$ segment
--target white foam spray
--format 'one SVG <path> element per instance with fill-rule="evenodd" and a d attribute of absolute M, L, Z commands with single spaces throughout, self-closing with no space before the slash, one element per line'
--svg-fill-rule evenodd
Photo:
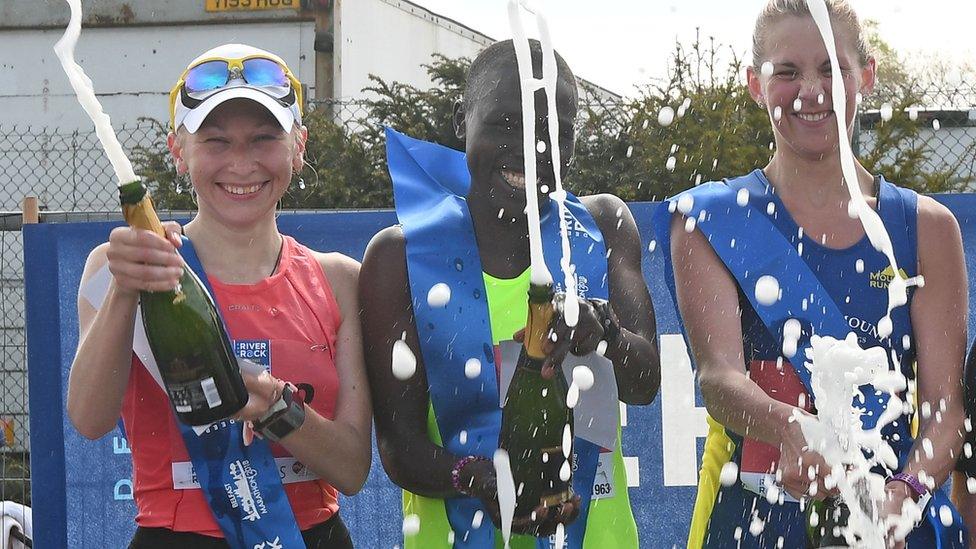
<path fill-rule="evenodd" d="M 907 303 L 907 280 L 901 276 L 894 253 L 891 240 L 878 213 L 868 205 L 861 192 L 856 171 L 855 160 L 846 127 L 847 109 L 844 81 L 841 73 L 829 15 L 824 0 L 807 0 L 811 14 L 817 25 L 827 50 L 831 65 L 833 107 L 838 129 L 841 164 L 845 182 L 851 197 L 851 208 L 860 220 L 869 239 L 875 249 L 885 254 L 892 270 L 893 276 L 888 288 L 888 310 L 886 315 L 878 325 L 879 337 L 890 337 L 892 325 L 890 318 L 892 309 Z"/>
<path fill-rule="evenodd" d="M 535 78 L 533 73 L 530 46 L 524 30 L 520 9 L 520 2 L 516 0 L 509 0 L 508 7 L 509 22 L 512 30 L 520 83 L 522 106 L 523 149 L 525 184 L 531 264 L 531 283 L 541 285 L 546 285 L 552 283 L 552 276 L 545 264 L 542 247 L 537 190 L 537 173 L 535 143 L 535 111 L 534 94 L 542 85 L 541 81 Z"/>
<path fill-rule="evenodd" d="M 69 23 L 61 39 L 55 44 L 54 49 L 82 107 L 94 123 L 96 134 L 110 161 L 120 186 L 134 181 L 138 179 L 129 160 L 125 154 L 112 126 L 110 118 L 103 110 L 95 95 L 92 82 L 75 60 L 74 51 L 81 32 L 82 8 L 80 0 L 66 0 L 70 7 L 71 13 Z"/>
<path fill-rule="evenodd" d="M 824 482 L 828 486 L 836 486 L 850 510 L 848 526 L 842 534 L 851 546 L 858 540 L 858 547 L 885 548 L 885 528 L 880 527 L 878 513 L 884 501 L 885 477 L 870 471 L 877 464 L 889 469 L 897 468 L 897 456 L 881 434 L 882 428 L 900 417 L 904 405 L 897 395 L 908 386 L 900 372 L 889 370 L 886 350 L 880 347 L 861 349 L 853 332 L 845 340 L 812 336 L 806 366 L 811 373 L 811 387 L 817 399 L 818 415 L 812 416 L 795 412 L 794 419 L 798 422 L 810 448 L 822 455 L 831 469 Z M 874 395 L 861 393 L 860 386 L 870 385 L 873 389 L 889 395 L 889 399 L 874 428 L 864 430 L 861 410 L 851 405 L 855 398 L 866 399 Z M 866 457 L 864 450 L 868 450 L 871 457 Z"/>
<path fill-rule="evenodd" d="M 897 468 L 897 456 L 881 435 L 881 429 L 901 416 L 904 406 L 897 394 L 906 388 L 906 381 L 898 369 L 889 371 L 887 353 L 882 347 L 861 349 L 853 333 L 844 340 L 813 336 L 808 354 L 812 389 L 817 401 L 818 416 L 795 415 L 811 448 L 821 453 L 831 469 L 825 484 L 836 486 L 851 512 L 848 526 L 843 533 L 848 544 L 874 548 L 885 548 L 887 527 L 879 523 L 879 508 L 883 503 L 885 478 L 870 471 L 873 465 L 882 465 L 889 469 Z M 890 238 L 877 212 L 868 205 L 861 192 L 857 176 L 855 160 L 846 127 L 847 111 L 846 96 L 828 11 L 824 0 L 807 0 L 811 15 L 816 23 L 830 60 L 832 81 L 832 97 L 839 138 L 839 152 L 844 180 L 851 198 L 847 211 L 860 220 L 873 247 L 887 256 L 893 275 L 888 290 L 887 314 L 878 322 L 879 337 L 886 338 L 892 334 L 891 311 L 906 303 L 909 282 L 900 274 Z M 851 404 L 857 396 L 861 402 L 873 395 L 859 394 L 861 385 L 869 385 L 880 392 L 889 394 L 888 401 L 873 429 L 863 430 L 861 410 Z M 905 501 L 901 516 L 894 524 L 896 538 L 904 539 L 922 512 L 910 499 Z M 863 450 L 869 450 L 871 457 L 867 458 Z"/>
<path fill-rule="evenodd" d="M 495 469 L 499 508 L 501 523 L 501 528 L 505 549 L 509 548 L 512 525 L 516 503 L 516 491 L 508 453 L 504 449 L 498 448 L 493 455 L 493 464 Z"/>
<path fill-rule="evenodd" d="M 523 132 L 527 204 L 532 272 L 532 283 L 545 284 L 552 280 L 543 258 L 536 186 L 537 176 L 535 163 L 529 160 L 536 157 L 530 153 L 529 143 L 535 141 L 534 128 L 535 113 L 534 94 L 536 90 L 543 89 L 546 95 L 548 118 L 547 129 L 551 146 L 549 152 L 554 174 L 554 191 L 550 194 L 556 203 L 560 222 L 562 253 L 560 264 L 563 272 L 566 297 L 563 308 L 564 319 L 569 327 L 574 327 L 578 324 L 579 310 L 575 270 L 571 263 L 571 251 L 568 235 L 567 211 L 565 203 L 567 195 L 561 179 L 561 152 L 559 146 L 559 121 L 556 96 L 559 77 L 558 68 L 547 21 L 541 9 L 537 6 L 530 7 L 526 1 L 510 0 L 508 8 L 519 70 L 522 101 Z M 520 6 L 535 14 L 542 55 L 542 79 L 534 79 L 529 43 L 521 20 Z"/>

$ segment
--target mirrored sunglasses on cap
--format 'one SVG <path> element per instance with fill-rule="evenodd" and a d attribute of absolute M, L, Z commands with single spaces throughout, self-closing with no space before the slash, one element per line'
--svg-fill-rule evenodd
<path fill-rule="evenodd" d="M 233 83 L 242 81 L 246 86 L 260 91 L 275 99 L 284 107 L 296 105 L 301 114 L 303 101 L 301 84 L 284 64 L 277 60 L 261 55 L 238 58 L 215 58 L 203 60 L 186 69 L 171 93 L 171 105 L 178 100 L 187 108 L 194 109 L 211 96 Z"/>
<path fill-rule="evenodd" d="M 192 96 L 214 91 L 227 85 L 232 79 L 241 78 L 248 84 L 255 87 L 288 87 L 291 83 L 285 67 L 273 60 L 261 57 L 254 57 L 240 60 L 231 60 L 219 59 L 204 61 L 188 69 L 183 78 L 185 91 Z"/>

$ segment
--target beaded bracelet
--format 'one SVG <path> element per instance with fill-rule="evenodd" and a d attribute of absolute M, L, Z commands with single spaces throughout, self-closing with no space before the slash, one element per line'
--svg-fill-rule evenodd
<path fill-rule="evenodd" d="M 487 458 L 473 455 L 469 455 L 458 459 L 454 464 L 451 471 L 451 477 L 452 485 L 457 492 L 466 496 L 474 496 L 470 491 L 470 486 L 463 486 L 460 479 L 461 470 L 467 465 L 473 462 L 480 461 L 489 461 Z"/>

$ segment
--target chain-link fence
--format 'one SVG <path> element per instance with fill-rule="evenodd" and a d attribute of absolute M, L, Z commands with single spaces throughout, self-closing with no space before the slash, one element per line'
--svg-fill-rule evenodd
<path fill-rule="evenodd" d="M 24 196 L 37 196 L 42 212 L 68 211 L 97 213 L 117 211 L 118 206 L 114 174 L 93 132 L 59 130 L 52 128 L 6 127 L 0 126 L 0 206 L 2 231 L 0 235 L 0 395 L 0 500 L 29 501 L 29 475 L 27 465 L 29 454 L 28 395 L 24 325 L 25 307 L 23 288 L 23 248 L 19 222 L 21 202 Z M 925 107 L 911 108 L 910 119 L 921 126 L 909 145 L 927 150 L 924 170 L 951 172 L 952 181 L 961 183 L 952 188 L 973 190 L 976 172 L 976 88 L 937 90 L 921 93 Z M 118 137 L 127 151 L 162 151 L 165 146 L 165 127 L 153 120 L 144 120 L 134 125 L 118 128 Z M 328 114 L 348 133 L 367 131 L 370 118 L 367 103 L 318 103 L 315 108 Z M 890 118 L 887 108 L 862 113 L 857 138 L 860 150 L 871 149 L 877 142 L 880 127 Z M 894 159 L 896 151 L 889 151 Z"/>

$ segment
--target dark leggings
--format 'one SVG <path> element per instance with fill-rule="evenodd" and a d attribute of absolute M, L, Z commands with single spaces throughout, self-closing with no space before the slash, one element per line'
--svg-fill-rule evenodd
<path fill-rule="evenodd" d="M 164 528 L 154 528 L 138 527 L 128 549 L 226 549 L 230 547 L 223 538 L 217 538 L 189 532 L 177 532 Z M 328 520 L 302 532 L 307 549 L 353 549 L 353 544 L 348 530 L 337 513 Z"/>

